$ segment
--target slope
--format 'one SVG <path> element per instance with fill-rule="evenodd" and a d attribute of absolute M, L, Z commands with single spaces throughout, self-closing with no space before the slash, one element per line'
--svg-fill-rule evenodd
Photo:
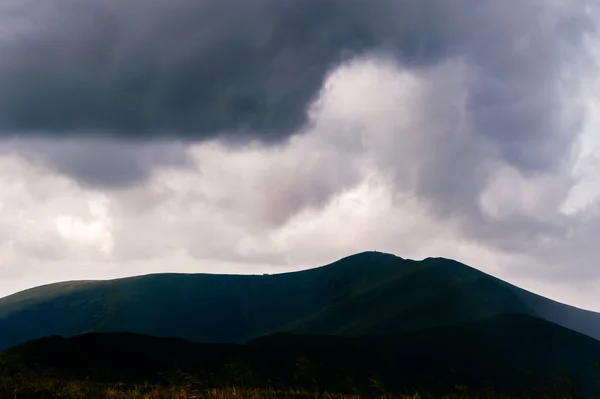
<path fill-rule="evenodd" d="M 70 336 L 88 332 L 129 332 L 166 337 L 178 337 L 201 342 L 239 342 L 275 332 L 354 335 L 392 333 L 479 320 L 503 314 L 553 315 L 552 310 L 560 305 L 543 298 L 535 302 L 513 286 L 458 262 L 436 258 L 415 261 L 377 252 L 366 252 L 342 259 L 330 265 L 299 272 L 270 275 L 161 274 L 106 281 L 71 282 L 34 288 L 0 300 L 0 350 L 33 339 L 51 335 Z M 561 317 L 558 323 L 586 333 L 594 329 L 581 329 L 571 325 L 567 317 Z M 585 313 L 593 327 L 600 325 L 600 318 L 591 313 Z"/>
<path fill-rule="evenodd" d="M 596 363 L 600 358 L 600 342 L 552 323 L 526 315 L 503 315 L 461 325 L 431 328 L 398 334 L 354 337 L 301 335 L 280 333 L 253 340 L 245 344 L 201 344 L 178 339 L 157 338 L 132 334 L 87 334 L 71 338 L 49 337 L 12 348 L 0 354 L 0 374 L 25 375 L 34 380 L 50 375 L 59 378 L 111 382 L 172 384 L 178 376 L 193 375 L 197 385 L 206 387 L 241 384 L 247 386 L 285 388 L 294 387 L 311 390 L 344 392 L 358 390 L 365 393 L 382 386 L 389 392 L 418 390 L 422 393 L 446 394 L 456 392 L 457 386 L 464 386 L 473 395 L 489 389 L 508 395 L 526 395 L 534 397 L 600 396 Z"/>

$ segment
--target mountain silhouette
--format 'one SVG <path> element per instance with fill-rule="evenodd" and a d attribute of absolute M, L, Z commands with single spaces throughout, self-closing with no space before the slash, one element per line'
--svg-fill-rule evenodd
<path fill-rule="evenodd" d="M 0 350 L 35 339 L 55 335 L 67 337 L 94 332 L 128 332 L 160 337 L 176 337 L 199 342 L 236 343 L 279 332 L 320 335 L 359 336 L 378 334 L 387 335 L 480 321 L 503 315 L 526 315 L 549 321 L 600 340 L 600 315 L 558 303 L 526 291 L 458 262 L 442 258 L 429 258 L 418 262 L 379 252 L 366 252 L 347 257 L 329 265 L 299 272 L 267 275 L 158 274 L 104 281 L 80 281 L 52 284 L 31 289 L 0 299 Z"/>

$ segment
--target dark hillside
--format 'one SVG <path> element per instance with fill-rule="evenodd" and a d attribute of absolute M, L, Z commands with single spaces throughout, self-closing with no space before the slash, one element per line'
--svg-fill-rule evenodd
<path fill-rule="evenodd" d="M 17 373 L 35 378 L 51 375 L 58 378 L 113 382 L 170 384 L 190 374 L 195 384 L 203 387 L 241 385 L 253 387 L 297 388 L 322 391 L 349 392 L 356 390 L 368 393 L 384 388 L 388 392 L 418 391 L 437 394 L 457 393 L 457 386 L 474 394 L 492 390 L 508 395 L 528 395 L 534 397 L 552 397 L 600 395 L 594 361 L 600 360 L 600 342 L 546 321 L 523 315 L 505 315 L 457 326 L 440 327 L 392 335 L 349 337 L 304 335 L 280 333 L 253 340 L 245 344 L 200 344 L 178 339 L 157 338 L 132 334 L 87 334 L 71 338 L 49 337 L 12 348 L 0 354 L 0 366 L 4 374 Z"/>
<path fill-rule="evenodd" d="M 327 266 L 299 272 L 267 275 L 158 274 L 106 281 L 66 282 L 31 289 L 0 300 L 0 350 L 30 340 L 52 335 L 71 336 L 89 332 L 127 332 L 166 337 L 177 337 L 202 342 L 242 342 L 252 338 L 279 332 L 355 336 L 367 334 L 387 334 L 480 320 L 503 314 L 527 314 L 544 318 L 599 338 L 600 318 L 598 314 L 571 308 L 526 292 L 470 267 L 451 260 L 436 258 L 414 261 L 376 252 L 367 252 L 345 258 Z"/>

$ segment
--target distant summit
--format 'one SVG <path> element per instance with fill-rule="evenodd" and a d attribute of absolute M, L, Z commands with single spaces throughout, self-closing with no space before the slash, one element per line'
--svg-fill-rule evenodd
<path fill-rule="evenodd" d="M 0 349 L 50 335 L 72 336 L 92 332 L 129 332 L 161 337 L 178 337 L 195 341 L 235 343 L 278 332 L 353 336 L 398 333 L 433 327 L 457 325 L 507 314 L 519 314 L 542 318 L 600 340 L 600 315 L 558 303 L 526 291 L 458 262 L 442 258 L 428 258 L 422 261 L 415 261 L 376 251 L 368 251 L 347 257 L 325 266 L 297 272 L 267 275 L 165 274 L 158 274 L 106 281 L 68 282 L 43 286 L 18 293 L 0 300 Z"/>

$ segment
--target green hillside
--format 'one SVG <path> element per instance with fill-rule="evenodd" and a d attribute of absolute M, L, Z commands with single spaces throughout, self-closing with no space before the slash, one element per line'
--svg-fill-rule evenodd
<path fill-rule="evenodd" d="M 526 314 L 542 317 L 600 339 L 600 318 L 597 314 L 567 307 L 526 292 L 460 263 L 438 257 L 415 261 L 377 252 L 367 252 L 345 258 L 327 266 L 299 272 L 270 275 L 161 274 L 106 281 L 69 282 L 34 288 L 0 300 L 0 349 L 49 335 L 70 336 L 90 332 L 128 332 L 167 337 L 178 337 L 201 342 L 239 342 L 277 332 L 354 335 L 392 333 L 479 320 L 502 314 Z"/>

